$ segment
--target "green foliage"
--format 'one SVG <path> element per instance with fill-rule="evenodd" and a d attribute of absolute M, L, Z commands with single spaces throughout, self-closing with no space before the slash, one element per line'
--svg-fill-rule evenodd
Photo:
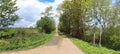
<path fill-rule="evenodd" d="M 51 33 L 51 30 L 52 32 L 55 28 L 55 24 L 53 20 L 53 19 L 50 18 L 46 16 L 42 17 L 41 18 L 41 19 L 37 21 L 37 27 L 39 30 L 39 31 L 47 33 Z"/>
<path fill-rule="evenodd" d="M 116 27 L 119 26 L 120 26 L 120 0 L 115 0 L 114 6 L 112 3 L 114 2 L 111 0 L 65 0 L 61 5 L 60 7 L 63 13 L 61 14 L 60 18 L 59 29 L 60 31 L 73 36 L 81 39 L 91 43 L 91 41 L 94 45 L 96 42 L 96 44 L 100 43 L 99 44 L 108 48 L 114 49 L 116 50 L 120 50 L 120 27 Z"/>
<path fill-rule="evenodd" d="M 112 27 L 104 29 L 102 43 L 103 41 L 102 45 L 107 47 L 110 48 L 117 50 L 120 50 L 120 26 L 118 27 Z"/>
<path fill-rule="evenodd" d="M 111 49 L 108 49 L 104 47 L 96 45 L 93 45 L 89 43 L 76 38 L 74 38 L 70 36 L 69 37 L 74 44 L 77 45 L 78 48 L 82 49 L 85 53 L 86 54 L 120 54 L 120 51 L 115 51 Z"/>
<path fill-rule="evenodd" d="M 15 1 L 9 0 L 2 0 L 2 3 L 0 3 L 0 28 L 5 28 L 9 26 L 9 25 L 13 25 L 15 21 L 19 19 L 18 15 L 14 14 L 16 13 L 14 12 L 18 10 L 17 6 L 15 6 L 16 4 L 16 0 Z"/>
<path fill-rule="evenodd" d="M 36 30 L 38 29 L 28 29 L 22 28 L 24 29 L 20 28 L 21 29 L 17 28 L 19 29 L 10 29 L 10 31 L 12 31 L 16 30 L 20 33 L 16 33 L 14 37 L 6 38 L 8 39 L 4 38 L 0 39 L 0 51 L 6 51 L 11 50 L 15 50 L 28 49 L 33 48 L 46 43 L 50 41 L 50 39 L 51 41 L 54 36 L 55 32 L 53 32 L 50 34 L 40 33 Z"/>
<path fill-rule="evenodd" d="M 93 29 L 88 29 L 85 31 L 85 35 L 83 40 L 87 41 L 88 42 L 93 43 L 94 38 L 93 37 L 95 32 L 95 42 L 98 43 L 99 35 L 99 33 L 96 29 L 94 33 Z"/>
<path fill-rule="evenodd" d="M 120 26 L 116 27 L 110 26 L 112 27 L 104 28 L 102 34 L 103 32 L 102 37 L 102 46 L 104 46 L 108 48 L 116 50 L 120 50 L 120 41 L 119 43 L 120 39 Z M 95 41 L 97 45 L 99 41 L 98 42 L 99 38 L 99 28 L 98 30 L 97 28 L 94 33 L 93 30 L 91 29 L 88 30 L 86 30 L 85 33 L 85 39 L 84 40 L 88 42 L 91 42 L 92 44 L 93 39 L 93 35 L 95 32 L 96 35 L 95 40 L 97 41 Z"/>
<path fill-rule="evenodd" d="M 84 28 L 85 30 L 84 24 L 84 20 L 83 20 L 85 16 L 85 14 L 84 16 L 85 12 L 86 8 L 85 10 L 86 6 L 84 5 L 88 4 L 86 3 L 90 1 L 88 0 L 89 1 L 81 0 L 65 0 L 61 6 L 63 13 L 64 14 L 61 14 L 60 18 L 59 22 L 60 20 L 59 26 L 59 30 L 65 33 L 70 34 L 76 37 L 81 38 L 84 36 Z"/>

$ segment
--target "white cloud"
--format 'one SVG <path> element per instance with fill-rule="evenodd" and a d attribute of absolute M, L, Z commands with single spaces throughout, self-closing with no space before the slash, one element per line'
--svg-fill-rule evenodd
<path fill-rule="evenodd" d="M 63 2 L 65 0 L 55 0 L 55 2 L 51 3 L 44 3 L 40 2 L 37 0 L 18 0 L 16 5 L 17 5 L 20 9 L 16 12 L 22 19 L 16 22 L 14 26 L 15 27 L 24 27 L 35 26 L 36 22 L 36 21 L 40 19 L 41 15 L 40 13 L 44 11 L 46 7 L 51 6 L 53 6 L 53 11 L 52 12 L 56 14 L 59 14 L 55 11 L 59 4 Z M 58 18 L 55 17 L 55 15 L 52 15 L 56 18 L 54 18 L 57 24 L 58 24 Z"/>

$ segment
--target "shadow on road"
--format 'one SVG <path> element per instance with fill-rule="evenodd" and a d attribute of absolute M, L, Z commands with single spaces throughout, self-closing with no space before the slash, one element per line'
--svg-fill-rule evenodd
<path fill-rule="evenodd" d="M 51 41 L 47 44 L 46 45 L 46 46 L 50 46 L 57 45 L 59 42 L 59 36 L 55 36 L 52 41 Z"/>

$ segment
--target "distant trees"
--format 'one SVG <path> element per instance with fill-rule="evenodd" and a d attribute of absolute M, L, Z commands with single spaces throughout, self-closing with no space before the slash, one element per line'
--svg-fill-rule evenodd
<path fill-rule="evenodd" d="M 41 32 L 49 33 L 55 29 L 55 25 L 53 19 L 50 18 L 46 16 L 42 17 L 41 18 L 41 19 L 37 21 L 37 29 L 38 27 Z"/>
<path fill-rule="evenodd" d="M 14 0 L 1 0 L 0 3 L 0 28 L 5 28 L 9 26 L 9 25 L 13 25 L 15 21 L 19 19 L 18 15 L 14 13 L 16 12 L 15 11 L 19 10 L 18 9 L 16 5 L 15 7 L 16 3 L 16 0 L 12 1 Z"/>
<path fill-rule="evenodd" d="M 45 16 L 41 17 L 41 19 L 37 21 L 37 28 L 38 28 L 40 32 L 51 33 L 54 29 L 55 31 L 55 24 L 54 19 L 50 16 L 54 13 L 49 12 L 52 11 L 52 7 L 50 6 L 51 7 L 47 7 L 45 11 L 45 12 L 40 13 L 44 15 Z"/>

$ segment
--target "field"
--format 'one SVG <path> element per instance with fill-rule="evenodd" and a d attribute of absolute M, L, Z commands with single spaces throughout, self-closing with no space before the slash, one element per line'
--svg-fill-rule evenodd
<path fill-rule="evenodd" d="M 27 29 L 29 28 L 13 28 L 9 29 L 0 31 L 0 51 L 4 51 L 15 50 L 27 49 L 34 48 L 38 46 L 42 45 L 50 41 L 50 39 L 51 41 L 54 36 L 55 32 L 53 32 L 50 34 L 43 33 L 39 33 L 37 29 L 31 28 Z"/>

